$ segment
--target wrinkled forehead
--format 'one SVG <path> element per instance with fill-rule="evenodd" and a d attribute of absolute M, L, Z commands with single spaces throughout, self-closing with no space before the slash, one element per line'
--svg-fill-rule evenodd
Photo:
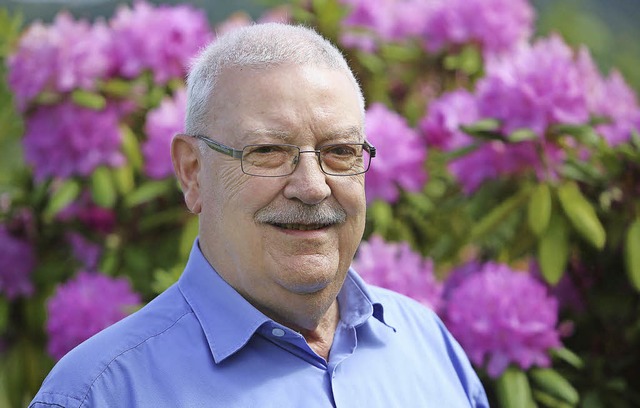
<path fill-rule="evenodd" d="M 300 134 L 311 133 L 328 140 L 347 137 L 351 141 L 359 141 L 364 139 L 364 123 L 359 102 L 359 94 L 347 75 L 339 69 L 309 65 L 279 65 L 270 68 L 238 67 L 230 67 L 221 73 L 211 101 L 211 119 L 216 130 L 231 133 L 240 141 L 255 142 L 256 138 L 261 139 L 288 142 Z"/>

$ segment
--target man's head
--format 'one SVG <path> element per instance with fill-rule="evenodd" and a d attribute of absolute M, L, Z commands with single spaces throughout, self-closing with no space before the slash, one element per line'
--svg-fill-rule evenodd
<path fill-rule="evenodd" d="M 177 135 L 172 146 L 174 165 L 190 210 L 200 215 L 200 246 L 205 256 L 222 277 L 255 306 L 271 317 L 285 324 L 312 330 L 334 301 L 362 236 L 365 219 L 364 175 L 328 175 L 354 173 L 365 168 L 360 161 L 345 166 L 343 156 L 352 154 L 351 150 L 340 148 L 331 150 L 325 146 L 336 144 L 361 144 L 359 155 L 364 141 L 362 93 L 341 54 L 331 45 L 311 30 L 286 25 L 268 24 L 244 28 L 219 39 L 203 52 L 193 67 L 188 80 L 187 135 Z M 248 152 L 263 156 L 275 151 L 285 156 L 284 164 L 274 170 L 271 161 L 249 160 Z M 269 147 L 245 148 L 257 144 L 286 144 L 298 147 L 284 149 Z M 244 152 L 231 153 L 226 147 Z M 208 142 L 193 136 L 204 136 Z"/>
<path fill-rule="evenodd" d="M 357 81 L 342 54 L 335 46 L 312 30 L 308 28 L 283 24 L 271 23 L 239 28 L 221 37 L 207 47 L 194 62 L 189 73 L 187 84 L 189 96 L 187 106 L 185 129 L 187 134 L 205 134 L 212 121 L 211 98 L 215 98 L 215 86 L 218 81 L 220 73 L 229 68 L 251 67 L 264 69 L 285 64 L 322 66 L 344 72 L 357 90 L 361 109 L 364 116 L 364 97 Z"/>

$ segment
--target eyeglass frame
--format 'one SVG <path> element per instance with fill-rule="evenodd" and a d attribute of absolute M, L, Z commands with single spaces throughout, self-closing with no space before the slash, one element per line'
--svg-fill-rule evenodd
<path fill-rule="evenodd" d="M 232 148 L 214 140 L 206 136 L 197 134 L 192 136 L 203 141 L 207 146 L 213 150 L 231 157 L 235 159 L 240 159 L 242 164 L 242 160 L 244 149 L 251 146 L 275 145 L 295 147 L 298 151 L 298 160 L 290 173 L 279 175 L 259 175 L 246 173 L 242 165 L 240 167 L 243 173 L 255 177 L 285 177 L 291 175 L 296 169 L 299 162 L 299 158 L 302 153 L 314 153 L 317 157 L 319 166 L 322 172 L 327 175 L 340 177 L 353 176 L 366 173 L 370 167 L 371 158 L 375 158 L 377 149 L 370 143 L 366 140 L 362 143 L 342 143 L 325 145 L 320 147 L 347 145 L 362 145 L 364 150 L 369 153 L 369 162 L 365 170 L 354 174 L 336 174 L 328 173 L 323 167 L 320 157 L 321 149 L 307 150 L 301 150 L 299 146 L 289 144 L 281 143 L 254 144 L 245 146 L 241 150 Z"/>

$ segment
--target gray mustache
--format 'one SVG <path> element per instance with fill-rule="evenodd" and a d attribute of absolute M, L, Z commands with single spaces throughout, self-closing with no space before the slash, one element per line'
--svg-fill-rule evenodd
<path fill-rule="evenodd" d="M 336 204 L 328 204 L 326 203 L 314 205 L 309 205 L 299 202 L 292 202 L 281 208 L 271 204 L 259 210 L 255 215 L 255 220 L 260 223 L 279 224 L 337 224 L 345 222 L 347 216 L 345 210 L 340 206 Z"/>

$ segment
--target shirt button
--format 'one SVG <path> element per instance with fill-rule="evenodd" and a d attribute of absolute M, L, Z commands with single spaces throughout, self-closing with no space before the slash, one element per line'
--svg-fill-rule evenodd
<path fill-rule="evenodd" d="M 285 331 L 283 329 L 279 328 L 275 328 L 273 329 L 272 330 L 272 334 L 276 337 L 281 337 L 285 335 Z"/>

